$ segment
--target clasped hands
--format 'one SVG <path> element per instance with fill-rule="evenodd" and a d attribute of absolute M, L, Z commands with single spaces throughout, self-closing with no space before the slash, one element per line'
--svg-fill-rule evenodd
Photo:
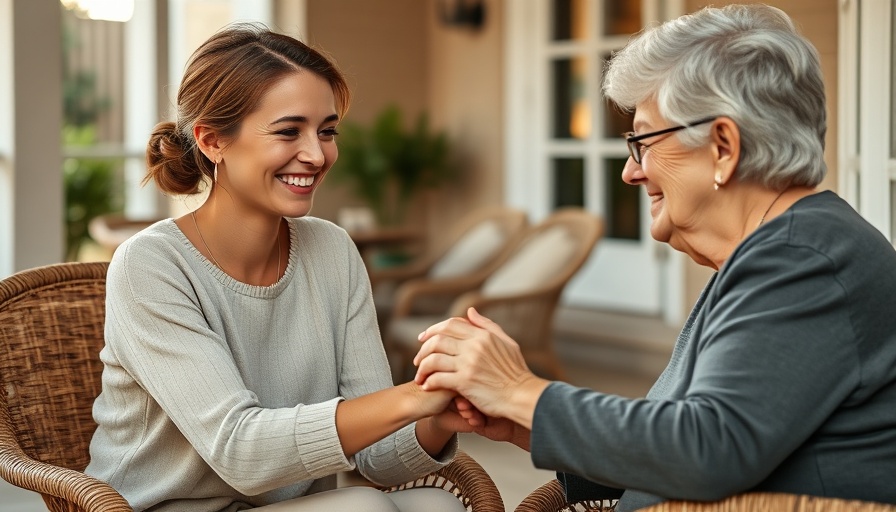
<path fill-rule="evenodd" d="M 417 369 L 414 381 L 426 391 L 452 391 L 458 394 L 449 408 L 463 419 L 451 427 L 458 431 L 475 432 L 493 440 L 508 441 L 527 449 L 534 410 L 539 397 L 550 382 L 534 375 L 527 366 L 517 343 L 505 333 L 500 326 L 480 314 L 473 308 L 469 308 L 466 318 L 453 317 L 428 328 L 418 336 L 422 346 L 413 361 Z"/>

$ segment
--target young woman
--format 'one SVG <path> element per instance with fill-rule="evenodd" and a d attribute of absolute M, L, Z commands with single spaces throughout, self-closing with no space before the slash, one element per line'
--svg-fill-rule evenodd
<path fill-rule="evenodd" d="M 367 487 L 334 490 L 337 472 L 356 468 L 369 479 L 384 486 L 409 481 L 449 463 L 457 446 L 453 428 L 462 422 L 449 408 L 454 392 L 424 392 L 413 382 L 393 387 L 377 327 L 368 278 L 356 248 L 344 231 L 329 222 L 308 217 L 314 193 L 337 157 L 337 125 L 349 106 L 349 90 L 341 74 L 327 58 L 300 42 L 253 24 L 227 27 L 209 39 L 192 55 L 178 93 L 176 121 L 158 124 L 148 144 L 149 176 L 165 194 L 193 194 L 212 187 L 203 206 L 180 218 L 161 221 L 130 239 L 116 251 L 108 272 L 103 387 L 93 409 L 99 426 L 92 441 L 88 472 L 117 488 L 136 510 L 236 511 L 268 506 L 277 510 L 353 509 L 374 510 L 412 509 L 414 500 L 423 500 L 428 510 L 462 508 L 455 496 L 434 488 L 386 494 Z"/>

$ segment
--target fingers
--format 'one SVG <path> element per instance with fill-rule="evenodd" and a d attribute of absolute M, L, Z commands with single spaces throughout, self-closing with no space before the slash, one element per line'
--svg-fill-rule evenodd
<path fill-rule="evenodd" d="M 418 335 L 418 339 L 420 342 L 424 342 L 434 335 L 439 334 L 458 335 L 464 332 L 468 332 L 464 329 L 465 325 L 468 329 L 471 325 L 466 319 L 458 317 L 452 317 L 429 327 Z"/>
<path fill-rule="evenodd" d="M 449 355 L 438 353 L 430 353 L 420 361 L 417 372 L 414 378 L 414 382 L 424 390 L 447 389 L 455 389 L 449 386 L 440 385 L 432 380 L 435 374 L 456 373 L 456 365 L 455 358 Z"/>
<path fill-rule="evenodd" d="M 504 341 L 515 345 L 517 343 L 506 334 L 504 330 L 496 323 L 490 319 L 482 315 L 474 308 L 470 307 L 467 311 L 469 322 L 474 326 L 484 329 Z"/>
<path fill-rule="evenodd" d="M 422 343 L 421 347 L 413 361 L 414 365 L 419 366 L 420 362 L 430 354 L 438 352 L 450 355 L 459 355 L 459 342 L 468 340 L 485 335 L 492 334 L 501 337 L 506 341 L 515 344 L 503 331 L 497 324 L 482 316 L 474 308 L 469 308 L 470 314 L 474 316 L 479 324 L 474 324 L 465 319 L 454 317 L 445 320 L 429 327 L 418 336 L 418 340 Z"/>
<path fill-rule="evenodd" d="M 460 396 L 456 396 L 453 403 L 457 410 L 460 411 L 475 409 L 475 407 L 469 400 L 464 397 Z"/>
<path fill-rule="evenodd" d="M 485 426 L 487 421 L 485 415 L 476 408 L 460 412 L 460 415 L 465 419 L 466 419 L 471 426 Z"/>
<path fill-rule="evenodd" d="M 475 427 L 485 426 L 487 422 L 485 415 L 478 410 L 469 400 L 459 395 L 454 398 L 452 405 L 452 409 L 468 422 L 470 426 Z"/>
<path fill-rule="evenodd" d="M 456 372 L 442 371 L 437 371 L 428 373 L 421 384 L 421 388 L 426 391 L 437 390 L 457 390 L 457 388 L 460 384 L 460 380 Z"/>
<path fill-rule="evenodd" d="M 457 344 L 458 340 L 455 338 L 441 335 L 437 335 L 426 340 L 420 348 L 413 360 L 413 364 L 419 367 L 421 361 L 431 354 L 443 354 L 452 356 L 458 354 Z"/>

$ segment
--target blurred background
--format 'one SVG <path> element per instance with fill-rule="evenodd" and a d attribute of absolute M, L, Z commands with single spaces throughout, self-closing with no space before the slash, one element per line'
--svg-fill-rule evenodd
<path fill-rule="evenodd" d="M 621 133 L 631 129 L 631 117 L 612 108 L 600 95 L 602 64 L 644 26 L 697 10 L 711 2 L 695 0 L 0 0 L 0 279 L 22 269 L 63 261 L 107 260 L 121 240 L 156 219 L 180 215 L 201 204 L 202 198 L 167 197 L 140 183 L 145 173 L 144 146 L 155 123 L 173 118 L 172 105 L 186 61 L 195 48 L 216 30 L 233 21 L 259 21 L 326 51 L 346 74 L 354 96 L 339 140 L 341 160 L 317 196 L 312 214 L 365 234 L 371 270 L 405 263 L 434 246 L 467 213 L 497 205 L 523 210 L 534 224 L 562 207 L 580 207 L 603 219 L 606 233 L 565 289 L 554 316 L 552 337 L 570 382 L 639 397 L 663 367 L 676 334 L 710 272 L 649 238 L 649 206 L 641 190 L 623 184 L 619 175 L 628 155 Z M 767 0 L 787 12 L 820 52 L 828 95 L 827 178 L 822 187 L 838 191 L 892 241 L 896 232 L 896 125 L 893 0 Z M 414 160 L 418 165 L 378 175 L 369 165 L 372 139 L 414 143 L 415 154 L 389 156 Z M 510 492 L 509 502 L 552 475 L 534 470 L 520 478 L 518 463 L 485 468 L 500 482 L 517 480 L 524 489 Z M 473 457 L 505 462 L 519 455 L 478 452 Z"/>

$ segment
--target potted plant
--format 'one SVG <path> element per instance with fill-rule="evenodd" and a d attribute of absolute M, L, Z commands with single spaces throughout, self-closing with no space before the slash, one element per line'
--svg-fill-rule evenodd
<path fill-rule="evenodd" d="M 455 176 L 457 167 L 453 162 L 450 141 L 444 132 L 431 130 L 426 112 L 420 114 L 410 129 L 404 127 L 401 109 L 395 105 L 389 105 L 379 113 L 371 124 L 366 126 L 349 122 L 342 123 L 338 139 L 339 157 L 332 171 L 333 180 L 348 184 L 355 195 L 364 201 L 374 213 L 377 223 L 381 226 L 397 226 L 404 222 L 408 207 L 417 193 L 423 189 L 436 187 Z"/>

